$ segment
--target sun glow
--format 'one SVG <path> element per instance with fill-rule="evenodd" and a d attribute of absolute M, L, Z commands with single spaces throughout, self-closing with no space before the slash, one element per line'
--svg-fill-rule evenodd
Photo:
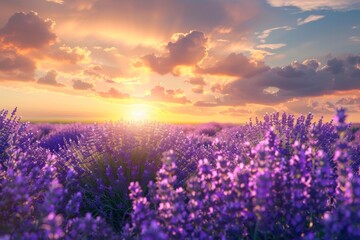
<path fill-rule="evenodd" d="M 129 120 L 134 121 L 140 121 L 149 120 L 149 115 L 150 111 L 149 106 L 141 104 L 136 104 L 138 105 L 133 105 L 130 110 L 129 119 Z"/>

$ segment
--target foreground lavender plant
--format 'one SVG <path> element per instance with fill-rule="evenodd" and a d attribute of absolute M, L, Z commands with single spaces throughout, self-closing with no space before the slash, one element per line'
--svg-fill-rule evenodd
<path fill-rule="evenodd" d="M 155 191 L 150 191 L 147 199 L 155 205 L 148 204 L 146 212 L 151 212 L 151 219 L 143 218 L 143 222 L 156 221 L 157 227 L 171 239 L 315 239 L 360 239 L 360 204 L 360 182 L 358 172 L 353 166 L 359 163 L 360 159 L 349 159 L 353 154 L 348 153 L 348 142 L 349 138 L 344 110 L 339 110 L 337 125 L 323 124 L 322 119 L 317 123 L 311 124 L 312 116 L 300 117 L 293 126 L 293 119 L 283 115 L 282 122 L 278 121 L 278 115 L 265 116 L 265 121 L 257 124 L 255 130 L 252 125 L 247 125 L 243 131 L 256 132 L 265 137 L 250 152 L 246 149 L 251 143 L 239 142 L 243 147 L 233 148 L 232 139 L 226 138 L 232 145 L 226 146 L 236 150 L 228 154 L 225 146 L 217 153 L 217 161 L 200 160 L 196 171 L 183 188 L 176 189 L 176 157 L 171 152 L 163 156 L 163 166 L 159 171 Z M 188 195 L 176 195 L 184 190 Z M 135 221 L 132 228 L 141 227 Z M 339 140 L 330 142 L 325 137 Z M 262 133 L 264 127 L 268 129 L 266 133 Z M 238 138 L 239 134 L 232 137 Z"/>
<path fill-rule="evenodd" d="M 349 151 L 349 145 L 347 141 L 346 131 L 348 127 L 345 121 L 346 117 L 344 109 L 339 109 L 335 118 L 337 125 L 337 129 L 339 133 L 339 141 L 338 139 L 334 160 L 337 165 L 337 182 L 336 195 L 337 203 L 336 207 L 332 212 L 328 212 L 324 214 L 326 233 L 326 238 L 331 239 L 360 239 L 360 176 L 355 171 L 355 175 L 351 167 L 351 162 L 360 160 L 358 159 L 350 159 Z"/>
<path fill-rule="evenodd" d="M 141 123 L 134 125 L 124 122 L 93 125 L 58 125 L 30 127 L 18 119 L 15 111 L 10 115 L 5 111 L 0 111 L 0 239 L 360 239 L 360 179 L 359 175 L 360 155 L 360 142 L 353 136 L 344 110 L 340 109 L 334 122 L 314 121 L 311 114 L 297 118 L 292 115 L 278 113 L 265 115 L 263 120 L 257 119 L 243 126 L 213 124 L 196 127 L 182 127 L 156 123 Z"/>

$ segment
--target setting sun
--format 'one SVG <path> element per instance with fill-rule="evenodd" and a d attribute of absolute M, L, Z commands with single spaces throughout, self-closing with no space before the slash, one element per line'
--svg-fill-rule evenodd
<path fill-rule="evenodd" d="M 149 106 L 140 104 L 136 104 L 136 105 L 131 106 L 129 117 L 128 121 L 129 120 L 134 121 L 140 121 L 149 120 L 149 115 L 150 111 Z"/>

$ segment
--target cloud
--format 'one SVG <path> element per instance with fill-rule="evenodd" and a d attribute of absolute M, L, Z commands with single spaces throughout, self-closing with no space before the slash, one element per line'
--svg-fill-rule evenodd
<path fill-rule="evenodd" d="M 360 36 L 351 36 L 349 39 L 350 41 L 356 43 L 360 43 Z"/>
<path fill-rule="evenodd" d="M 64 2 L 69 5 L 69 7 L 78 11 L 87 11 L 92 9 L 98 0 L 72 0 Z M 58 0 L 54 0 L 56 1 Z"/>
<path fill-rule="evenodd" d="M 289 26 L 279 26 L 281 27 L 276 27 L 268 29 L 265 30 L 259 33 L 257 33 L 257 37 L 262 40 L 264 40 L 269 37 L 272 32 L 278 30 L 283 30 L 288 31 L 293 30 L 293 28 Z"/>
<path fill-rule="evenodd" d="M 324 15 L 311 15 L 309 16 L 304 19 L 298 18 L 297 21 L 297 25 L 302 25 L 312 22 L 319 20 L 325 17 Z"/>
<path fill-rule="evenodd" d="M 46 0 L 47 2 L 51 2 L 59 4 L 63 4 L 64 2 L 64 0 Z"/>
<path fill-rule="evenodd" d="M 113 84 L 117 83 L 115 81 L 111 79 L 108 79 L 104 81 L 107 83 Z"/>
<path fill-rule="evenodd" d="M 360 97 L 354 97 L 356 98 L 349 97 L 345 97 L 347 98 L 342 98 L 337 101 L 336 104 L 345 105 L 359 105 L 360 107 Z"/>
<path fill-rule="evenodd" d="M 289 112 L 294 113 L 302 114 L 304 115 L 310 113 L 310 112 L 314 114 L 333 114 L 336 110 L 336 106 L 332 103 L 328 101 L 314 100 L 296 100 L 298 101 L 293 101 L 286 104 L 286 106 Z"/>
<path fill-rule="evenodd" d="M 360 112 L 360 97 L 358 96 L 353 96 L 351 97 L 344 97 L 336 101 L 335 104 L 338 107 L 345 107 L 348 111 L 353 112 Z"/>
<path fill-rule="evenodd" d="M 144 99 L 154 101 L 168 102 L 175 103 L 185 104 L 190 102 L 186 97 L 183 90 L 179 89 L 173 90 L 167 90 L 163 87 L 159 85 L 156 86 L 150 90 L 150 94 L 144 97 Z"/>
<path fill-rule="evenodd" d="M 221 93 L 224 89 L 225 83 L 217 82 L 213 84 L 212 84 L 210 88 L 210 90 L 214 93 Z"/>
<path fill-rule="evenodd" d="M 332 94 L 341 91 L 360 89 L 360 68 L 359 70 L 360 59 L 360 55 L 352 55 L 345 58 L 335 58 L 328 60 L 326 64 L 321 67 L 319 62 L 314 59 L 309 59 L 302 62 L 294 62 L 282 68 L 276 67 L 244 79 L 242 78 L 228 83 L 220 88 L 222 95 L 223 95 L 215 105 L 243 105 L 249 103 L 255 103 L 267 105 L 275 104 L 299 98 Z"/>
<path fill-rule="evenodd" d="M 192 105 L 200 107 L 214 107 L 219 105 L 219 102 L 211 102 L 201 101 L 197 101 Z"/>
<path fill-rule="evenodd" d="M 19 54 L 15 50 L 5 49 L 0 49 L 0 80 L 4 79 L 5 80 L 31 81 L 34 81 L 34 74 L 36 67 L 35 62 L 28 58 Z"/>
<path fill-rule="evenodd" d="M 325 66 L 324 70 L 329 71 L 334 74 L 339 74 L 344 72 L 345 70 L 344 68 L 344 64 L 343 60 L 337 59 L 338 58 L 334 58 L 328 61 L 326 66 Z"/>
<path fill-rule="evenodd" d="M 73 48 L 64 45 L 57 48 L 56 48 L 49 52 L 49 56 L 54 59 L 63 62 L 70 64 L 86 63 L 90 62 L 90 56 L 91 52 L 86 48 L 78 47 L 78 46 Z"/>
<path fill-rule="evenodd" d="M 90 83 L 85 82 L 81 80 L 73 80 L 73 89 L 78 90 L 94 90 L 94 85 Z"/>
<path fill-rule="evenodd" d="M 51 70 L 47 72 L 47 74 L 43 77 L 39 78 L 37 82 L 39 84 L 55 86 L 60 87 L 64 87 L 64 85 L 60 83 L 57 82 L 57 78 L 56 80 L 58 74 L 57 73 L 55 70 Z"/>
<path fill-rule="evenodd" d="M 316 10 L 327 9 L 340 10 L 344 10 L 359 9 L 360 5 L 358 0 L 339 0 L 335 1 L 331 0 L 316 0 L 318 1 L 310 0 L 295 1 L 291 0 L 266 0 L 270 3 L 269 4 L 275 7 L 287 7 L 291 6 L 296 7 L 304 11 Z"/>
<path fill-rule="evenodd" d="M 102 76 L 102 78 L 115 78 L 119 77 L 124 78 L 132 78 L 136 76 L 136 74 L 133 67 L 137 64 L 132 63 L 134 61 L 133 57 L 134 55 L 138 56 L 143 54 L 131 52 L 131 54 L 127 53 L 126 55 L 120 54 L 120 50 L 114 47 L 95 47 L 91 49 L 91 58 L 96 59 L 97 65 L 102 68 L 91 72 L 96 72 Z M 130 50 L 124 50 L 127 51 L 132 51 Z M 136 71 L 140 69 L 135 69 Z M 139 61 L 138 62 L 139 65 Z"/>
<path fill-rule="evenodd" d="M 194 87 L 190 90 L 194 93 L 199 94 L 203 94 L 204 90 L 204 87 L 200 85 Z"/>
<path fill-rule="evenodd" d="M 351 72 L 356 71 L 355 68 L 348 64 L 346 72 L 339 74 L 341 71 L 341 66 L 344 62 L 338 63 L 336 59 L 331 59 L 325 67 L 317 71 L 316 65 L 317 67 L 318 65 L 315 60 L 299 63 L 295 62 L 283 68 L 274 68 L 261 75 L 256 76 L 252 79 L 247 79 L 243 81 L 238 80 L 229 84 L 224 91 L 229 93 L 227 101 L 230 102 L 242 102 L 242 100 L 266 104 L 278 103 L 298 97 L 313 96 L 317 96 L 331 93 L 340 90 L 348 90 L 360 87 L 360 83 L 357 78 L 353 77 Z M 272 94 L 264 90 L 269 87 L 273 87 L 279 89 Z"/>
<path fill-rule="evenodd" d="M 208 40 L 204 33 L 197 31 L 191 31 L 190 33 L 184 34 L 180 33 L 173 36 L 174 40 L 173 42 L 169 42 L 166 47 L 167 54 L 163 56 L 156 56 L 152 54 L 144 56 L 141 59 L 143 64 L 148 67 L 153 71 L 162 75 L 168 73 L 172 72 L 174 75 L 174 68 L 178 66 L 193 66 L 198 63 L 206 56 L 207 52 L 207 44 Z"/>
<path fill-rule="evenodd" d="M 360 55 L 351 55 L 347 57 L 346 61 L 352 66 L 356 66 L 358 68 L 359 63 L 360 65 Z"/>
<path fill-rule="evenodd" d="M 106 82 L 106 83 L 110 83 L 112 84 L 116 83 L 111 77 L 104 73 L 104 70 L 106 70 L 106 68 L 104 69 L 103 65 L 90 65 L 88 68 L 83 71 L 83 74 L 88 76 L 92 79 L 97 80 L 95 81 L 102 80 Z"/>
<path fill-rule="evenodd" d="M 205 68 L 198 68 L 197 71 L 198 73 L 216 75 L 222 75 L 242 77 L 250 77 L 252 76 L 268 70 L 269 68 L 262 61 L 258 61 L 252 60 L 248 58 L 242 54 L 230 53 L 226 58 L 221 60 L 217 62 L 212 66 Z"/>
<path fill-rule="evenodd" d="M 204 79 L 203 77 L 191 77 L 193 78 L 189 78 L 189 79 L 185 81 L 193 85 L 201 86 L 205 86 L 207 84 Z"/>
<path fill-rule="evenodd" d="M 191 88 L 191 92 L 198 94 L 202 94 L 204 93 L 204 89 L 207 84 L 202 77 L 193 77 L 189 79 L 185 82 L 187 82 L 195 86 Z"/>
<path fill-rule="evenodd" d="M 237 26 L 241 26 L 247 21 L 256 17 L 262 11 L 260 1 L 242 1 L 224 0 L 220 1 L 216 0 L 201 0 L 197 1 L 187 0 L 182 0 L 162 1 L 160 5 L 158 0 L 117 1 L 107 0 L 72 0 L 68 1 L 64 1 L 64 10 L 74 9 L 80 10 L 76 15 L 80 21 L 75 27 L 82 29 L 77 34 L 92 35 L 97 34 L 104 36 L 104 34 L 129 36 L 127 40 L 131 43 L 132 39 L 137 44 L 146 38 L 157 38 L 167 36 L 175 31 L 180 32 L 185 32 L 189 30 L 189 26 L 193 29 L 200 29 L 205 32 L 209 32 L 216 28 Z M 132 30 L 128 31 L 109 31 L 108 22 L 116 29 L 139 29 L 140 31 L 136 33 Z M 96 34 L 89 26 L 100 26 L 99 30 Z M 158 33 L 161 28 L 161 34 Z"/>
<path fill-rule="evenodd" d="M 15 46 L 19 48 L 28 49 L 39 49 L 49 45 L 55 42 L 57 37 L 52 31 L 54 23 L 51 19 L 44 19 L 38 16 L 37 12 L 22 13 L 24 12 L 19 12 L 12 15 L 4 27 L 0 29 L 0 39 L 6 44 L 10 44 Z"/>
<path fill-rule="evenodd" d="M 130 97 L 129 94 L 123 93 L 114 88 L 110 88 L 108 92 L 101 92 L 97 93 L 103 98 L 107 98 L 122 99 L 126 99 Z"/>
<path fill-rule="evenodd" d="M 345 107 L 349 112 L 360 112 L 360 98 L 356 95 L 348 96 L 340 98 L 335 95 L 330 96 L 325 98 L 321 97 L 304 99 L 299 99 L 288 102 L 282 105 L 287 108 L 287 112 L 291 113 L 304 114 L 312 113 L 314 114 L 329 115 L 333 115 L 336 110 L 341 107 Z"/>
<path fill-rule="evenodd" d="M 265 44 L 257 45 L 256 48 L 263 49 L 268 49 L 273 50 L 281 48 L 286 46 L 287 45 L 283 43 L 279 43 L 277 44 Z"/>
<path fill-rule="evenodd" d="M 266 107 L 258 109 L 254 112 L 256 116 L 264 116 L 265 114 L 269 114 L 279 112 L 279 109 L 278 109 L 271 107 Z"/>
<path fill-rule="evenodd" d="M 98 77 L 100 78 L 102 75 L 102 70 L 103 70 L 101 65 L 93 65 L 89 66 L 86 70 L 85 68 L 84 73 L 86 75 Z"/>

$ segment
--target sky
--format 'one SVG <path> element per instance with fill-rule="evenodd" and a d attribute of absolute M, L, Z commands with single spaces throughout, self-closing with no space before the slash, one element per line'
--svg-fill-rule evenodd
<path fill-rule="evenodd" d="M 350 121 L 360 122 L 360 1 L 354 0 L 144 0 L 0 0 L 0 109 L 18 109 L 18 113 L 24 120 L 37 121 L 78 121 L 149 120 L 184 123 L 208 122 L 212 121 L 242 123 L 253 117 L 275 112 L 285 112 L 297 115 L 312 113 L 317 117 L 332 118 L 336 108 L 342 106 L 347 109 Z"/>

